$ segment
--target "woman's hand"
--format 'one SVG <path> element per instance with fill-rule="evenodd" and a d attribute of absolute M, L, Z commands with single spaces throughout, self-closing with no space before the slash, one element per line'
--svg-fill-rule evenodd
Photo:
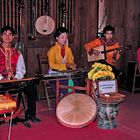
<path fill-rule="evenodd" d="M 71 64 L 70 63 L 66 63 L 66 67 L 69 68 L 70 68 Z"/>
<path fill-rule="evenodd" d="M 75 70 L 77 66 L 76 64 L 66 63 L 66 67 L 69 69 Z"/>
<path fill-rule="evenodd" d="M 74 65 L 71 65 L 71 69 L 74 70 L 76 70 L 77 65 L 76 64 L 72 64 Z"/>

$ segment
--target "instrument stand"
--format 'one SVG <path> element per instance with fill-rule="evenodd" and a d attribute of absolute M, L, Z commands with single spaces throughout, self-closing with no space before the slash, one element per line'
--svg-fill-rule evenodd
<path fill-rule="evenodd" d="M 18 122 L 22 122 L 20 123 L 25 124 L 23 125 L 27 128 L 31 128 L 30 122 L 29 124 L 26 119 L 22 119 L 17 117 L 14 119 L 13 118 L 12 125 L 17 125 Z M 23 95 L 25 93 L 21 92 L 21 93 L 17 93 L 19 94 L 18 97 L 18 106 L 20 106 L 21 101 L 22 103 L 23 109 L 24 111 L 24 115 L 26 111 L 26 107 Z"/>
<path fill-rule="evenodd" d="M 26 128 L 30 128 L 31 126 L 27 119 L 25 118 L 27 117 L 21 118 L 19 118 L 19 115 L 21 111 L 23 111 L 25 116 L 26 114 L 26 105 L 24 97 L 24 91 L 27 86 L 32 86 L 32 84 L 34 84 L 33 78 L 26 78 L 28 79 L 24 78 L 26 79 L 13 80 L 9 80 L 3 81 L 0 82 L 0 94 L 4 94 L 7 93 L 14 97 L 16 101 L 17 107 L 16 105 L 16 109 L 14 109 L 13 118 L 12 125 L 17 125 L 18 122 L 21 122 Z M 0 124 L 2 123 L 4 122 L 0 122 Z M 37 82 L 36 80 L 35 82 Z"/>
<path fill-rule="evenodd" d="M 9 92 L 7 93 L 11 93 L 11 96 L 16 97 L 17 97 L 17 102 L 16 100 L 17 104 L 17 112 L 19 113 L 22 111 L 20 110 L 24 111 L 24 115 L 26 112 L 26 106 L 25 101 L 23 95 L 24 97 L 23 93 L 24 94 L 23 92 L 25 87 L 25 85 L 24 85 L 19 88 L 20 89 L 15 88 L 7 90 L 4 89 L 2 92 L 4 93 Z M 27 119 L 23 118 L 19 118 L 18 115 L 20 115 L 16 113 L 15 115 L 16 117 L 12 119 L 12 125 L 17 125 L 20 121 L 20 123 L 25 124 L 23 125 L 27 128 L 31 128 L 31 126 L 29 122 L 27 122 Z M 5 121 L 1 121 L 0 124 L 1 125 L 3 123 L 5 123 Z M 21 106 L 22 103 L 22 110 L 21 107 L 19 106 Z"/>

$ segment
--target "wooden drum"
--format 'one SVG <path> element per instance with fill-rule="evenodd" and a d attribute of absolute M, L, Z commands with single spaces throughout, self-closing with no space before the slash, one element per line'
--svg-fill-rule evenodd
<path fill-rule="evenodd" d="M 89 96 L 84 94 L 77 93 L 75 94 L 70 94 L 64 97 L 59 103 L 56 110 L 56 115 L 59 122 L 63 125 L 67 127 L 74 128 L 81 128 L 86 126 L 92 122 L 95 119 L 97 110 L 97 106 L 95 102 L 92 97 Z"/>
<path fill-rule="evenodd" d="M 118 104 L 119 104 L 118 102 L 114 103 L 107 103 L 99 101 L 97 102 L 98 104 L 98 118 L 97 116 L 98 120 L 97 118 L 98 122 L 97 123 L 99 128 L 106 129 L 111 129 L 116 127 L 117 125 L 115 120 L 117 116 L 119 111 Z"/>

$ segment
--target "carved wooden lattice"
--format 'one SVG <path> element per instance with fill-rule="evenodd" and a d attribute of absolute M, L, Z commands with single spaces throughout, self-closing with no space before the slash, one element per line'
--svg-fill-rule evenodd
<path fill-rule="evenodd" d="M 57 17 L 56 22 L 57 27 L 62 26 L 67 28 L 70 34 L 71 33 L 73 32 L 73 11 L 74 13 L 73 8 L 74 10 L 73 5 L 73 0 L 57 0 L 56 6 L 57 5 L 56 9 L 56 13 Z"/>
<path fill-rule="evenodd" d="M 50 16 L 50 0 L 30 0 L 29 2 L 28 0 L 28 5 L 29 5 L 28 7 L 29 11 L 28 9 L 29 13 L 29 34 L 32 35 L 36 35 L 37 33 L 35 29 L 35 22 L 37 18 L 43 15 L 47 15 Z"/>
<path fill-rule="evenodd" d="M 23 0 L 1 0 L 0 3 L 0 28 L 1 28 L 6 25 L 8 25 L 12 26 L 15 30 L 18 35 L 18 32 L 20 32 L 19 29 L 21 25 L 21 21 L 20 17 L 21 11 L 24 7 L 24 5 Z"/>
<path fill-rule="evenodd" d="M 16 31 L 16 33 L 17 35 L 20 31 L 22 24 L 24 15 L 27 12 L 27 19 L 24 19 L 24 22 L 27 22 L 26 20 L 28 20 L 27 28 L 28 28 L 28 33 L 31 35 L 36 35 L 37 33 L 35 29 L 35 22 L 38 17 L 43 15 L 45 14 L 52 17 L 55 20 L 56 26 L 56 28 L 60 26 L 63 26 L 67 28 L 69 32 L 69 33 L 73 33 L 73 25 L 74 27 L 73 20 L 74 7 L 73 6 L 74 0 L 53 0 L 55 1 L 47 0 L 27 0 L 29 1 L 23 0 L 0 0 L 0 28 L 1 28 L 6 25 L 8 25 L 13 26 Z M 53 7 L 49 6 L 51 5 L 55 6 Z M 25 4 L 27 7 L 24 8 Z M 56 17 L 53 17 L 51 16 L 54 15 Z M 26 8 L 27 10 L 26 12 L 25 10 Z M 22 33 L 21 31 L 21 35 L 22 37 Z"/>

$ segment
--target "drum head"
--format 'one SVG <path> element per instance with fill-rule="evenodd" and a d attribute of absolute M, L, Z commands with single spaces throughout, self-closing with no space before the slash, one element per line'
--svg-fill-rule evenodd
<path fill-rule="evenodd" d="M 85 126 L 89 124 L 93 121 L 96 116 L 97 106 L 94 100 L 89 96 L 84 94 L 80 94 L 76 93 L 77 94 L 70 94 L 63 98 L 59 103 L 56 110 L 56 115 L 58 120 L 62 125 L 73 128 L 80 128 Z"/>
<path fill-rule="evenodd" d="M 46 35 L 50 34 L 54 31 L 55 25 L 55 24 L 54 20 L 50 17 L 46 15 L 42 16 L 40 16 L 36 21 L 35 26 L 36 30 L 41 34 Z"/>

